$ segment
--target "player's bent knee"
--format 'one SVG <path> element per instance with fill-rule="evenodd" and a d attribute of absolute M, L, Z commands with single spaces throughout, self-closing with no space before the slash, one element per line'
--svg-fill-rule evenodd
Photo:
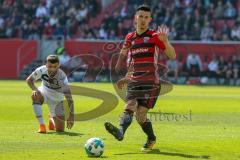
<path fill-rule="evenodd" d="M 135 100 L 129 100 L 126 105 L 125 107 L 125 111 L 131 112 L 135 112 L 137 109 L 138 104 L 137 100 L 133 99 Z"/>
<path fill-rule="evenodd" d="M 38 103 L 43 104 L 44 100 L 43 95 L 42 97 L 41 93 L 38 93 L 34 91 L 31 96 L 31 98 L 33 102 L 34 103 Z"/>

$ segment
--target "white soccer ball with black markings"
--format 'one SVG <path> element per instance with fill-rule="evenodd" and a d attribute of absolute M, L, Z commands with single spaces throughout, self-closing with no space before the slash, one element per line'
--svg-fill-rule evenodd
<path fill-rule="evenodd" d="M 90 138 L 85 144 L 85 150 L 88 156 L 93 157 L 99 157 L 103 154 L 104 150 L 104 142 L 99 138 Z"/>

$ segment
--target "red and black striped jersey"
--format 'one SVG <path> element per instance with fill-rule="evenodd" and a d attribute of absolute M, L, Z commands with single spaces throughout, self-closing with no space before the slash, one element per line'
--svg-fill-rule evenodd
<path fill-rule="evenodd" d="M 148 82 L 157 84 L 159 83 L 158 62 L 158 56 L 160 52 L 160 49 L 164 51 L 166 47 L 165 46 L 163 42 L 158 38 L 158 33 L 154 30 L 149 30 L 148 28 L 148 30 L 140 35 L 139 36 L 136 32 L 132 32 L 126 35 L 125 41 L 125 45 L 129 48 L 128 53 L 128 63 L 130 67 L 130 64 L 133 70 L 133 74 L 131 75 L 131 79 L 136 81 L 139 82 Z"/>

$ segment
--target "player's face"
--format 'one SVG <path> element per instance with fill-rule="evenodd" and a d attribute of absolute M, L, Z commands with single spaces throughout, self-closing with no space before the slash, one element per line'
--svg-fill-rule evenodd
<path fill-rule="evenodd" d="M 151 13 L 149 12 L 140 10 L 140 11 L 137 12 L 135 16 L 135 20 L 136 26 L 138 29 L 144 30 L 148 28 L 150 23 L 152 19 L 151 17 Z"/>
<path fill-rule="evenodd" d="M 59 63 L 53 63 L 47 62 L 46 65 L 48 72 L 48 73 L 50 76 L 54 76 L 57 72 L 57 71 L 59 68 Z"/>

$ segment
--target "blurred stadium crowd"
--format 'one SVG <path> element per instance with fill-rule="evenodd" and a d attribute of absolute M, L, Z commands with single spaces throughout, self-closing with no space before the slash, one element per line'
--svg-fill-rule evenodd
<path fill-rule="evenodd" d="M 139 4 L 148 3 L 152 8 L 152 14 L 153 18 L 152 27 L 154 28 L 158 25 L 163 23 L 168 25 L 170 29 L 170 39 L 175 40 L 201 40 L 203 41 L 240 40 L 240 0 L 175 0 L 171 1 L 165 0 L 128 0 L 111 13 L 106 13 L 100 25 L 96 27 L 89 27 L 89 19 L 92 17 L 96 17 L 103 9 L 99 0 L 0 0 L 0 38 L 42 39 L 43 38 L 50 39 L 56 37 L 63 37 L 67 39 L 115 39 L 113 40 L 122 39 L 128 32 L 133 30 L 133 16 L 136 8 Z"/>
<path fill-rule="evenodd" d="M 179 55 L 177 60 L 169 60 L 165 61 L 165 63 L 168 69 L 167 78 L 172 76 L 172 81 L 174 82 L 178 82 L 179 77 L 186 77 L 185 81 L 187 82 L 185 83 L 208 83 L 211 79 L 213 84 L 240 85 L 238 81 L 238 80 L 240 76 L 240 55 L 238 54 L 230 56 L 227 59 L 222 56 L 214 55 L 210 57 L 206 54 L 203 60 L 200 58 L 198 54 L 194 53 L 189 53 L 185 60 L 180 55 Z"/>

